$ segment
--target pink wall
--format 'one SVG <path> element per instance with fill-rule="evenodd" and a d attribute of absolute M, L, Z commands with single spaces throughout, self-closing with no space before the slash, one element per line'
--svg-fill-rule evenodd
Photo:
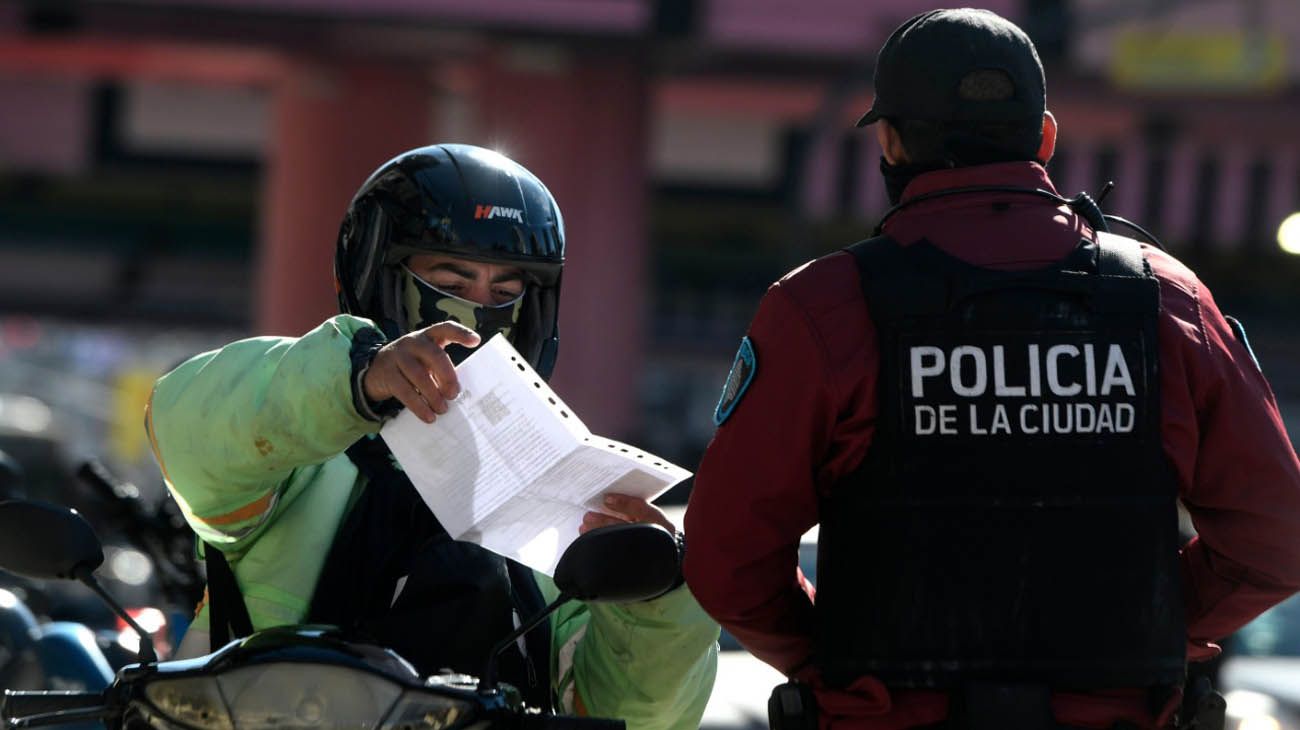
<path fill-rule="evenodd" d="M 361 17 L 379 19 L 445 20 L 477 24 L 481 23 L 532 29 L 595 32 L 634 32 L 646 27 L 649 17 L 651 3 L 647 0 L 461 0 L 135 0 L 138 5 L 152 4 L 170 7 L 185 6 L 246 12 Z"/>
<path fill-rule="evenodd" d="M 20 76 L 0 75 L 0 169 L 14 169 L 71 174 L 82 171 L 87 166 L 92 123 L 90 83 L 82 79 L 66 77 Z"/>
<path fill-rule="evenodd" d="M 877 48 L 894 28 L 909 17 L 936 7 L 934 0 L 878 0 L 871 2 L 851 0 L 712 0 L 705 4 L 707 33 L 711 40 L 724 47 L 791 52 L 820 55 L 875 54 Z M 1017 18 L 1021 3 L 1017 0 L 983 0 L 978 5 L 1013 19 Z"/>
<path fill-rule="evenodd" d="M 1249 172 L 1252 150 L 1243 143 L 1229 143 L 1220 147 L 1218 156 L 1220 168 L 1213 226 L 1213 234 L 1210 239 L 1219 248 L 1233 248 L 1241 243 L 1240 237 L 1246 228 L 1246 199 L 1250 188 Z"/>
<path fill-rule="evenodd" d="M 1160 226 L 1160 235 L 1172 243 L 1185 241 L 1193 235 L 1195 195 L 1198 165 L 1204 146 L 1194 141 L 1182 141 L 1171 149 L 1166 177 L 1165 199 L 1163 220 L 1152 223 Z"/>

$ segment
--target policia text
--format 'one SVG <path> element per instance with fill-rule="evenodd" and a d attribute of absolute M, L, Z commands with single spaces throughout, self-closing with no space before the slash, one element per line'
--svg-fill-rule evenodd
<path fill-rule="evenodd" d="M 1125 350 L 1119 344 L 1089 343 L 1026 344 L 1012 349 L 1002 345 L 981 346 L 963 345 L 945 349 L 929 345 L 911 346 L 908 353 L 912 429 L 913 435 L 1021 435 L 1131 433 L 1137 423 L 1136 388 Z"/>

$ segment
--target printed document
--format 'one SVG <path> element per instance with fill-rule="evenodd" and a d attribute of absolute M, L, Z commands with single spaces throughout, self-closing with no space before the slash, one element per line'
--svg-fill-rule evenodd
<path fill-rule="evenodd" d="M 383 426 L 380 434 L 426 503 L 453 538 L 472 542 L 552 576 L 561 554 L 576 537 L 585 511 L 602 511 L 602 497 L 610 492 L 653 499 L 691 475 L 688 471 L 632 446 L 594 435 L 502 336 L 498 334 L 456 367 L 462 392 L 445 413 L 428 425 L 406 410 Z"/>

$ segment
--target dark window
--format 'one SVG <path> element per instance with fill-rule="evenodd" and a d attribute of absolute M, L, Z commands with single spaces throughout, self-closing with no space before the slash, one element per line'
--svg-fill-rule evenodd
<path fill-rule="evenodd" d="M 862 135 L 849 134 L 845 136 L 841 143 L 838 155 L 837 194 L 837 211 L 842 215 L 850 216 L 854 214 L 854 202 L 860 185 L 864 184 L 864 176 L 869 172 L 862 169 L 860 162 Z"/>
<path fill-rule="evenodd" d="M 694 35 L 698 29 L 700 12 L 698 0 L 659 0 L 655 3 L 653 17 L 653 26 L 657 34 L 662 37 L 675 38 L 681 38 Z"/>
<path fill-rule="evenodd" d="M 1205 251 L 1210 249 L 1214 234 L 1212 229 L 1215 217 L 1214 212 L 1220 180 L 1220 163 L 1211 151 L 1206 151 L 1197 166 L 1195 178 L 1195 187 L 1193 211 L 1193 229 L 1191 239 L 1193 248 L 1198 251 Z"/>
<path fill-rule="evenodd" d="M 1049 65 L 1066 60 L 1070 30 L 1072 26 L 1067 0 L 1025 0 L 1024 7 L 1025 19 L 1023 27 L 1034 42 L 1044 63 Z"/>
<path fill-rule="evenodd" d="M 1278 222 L 1267 220 L 1270 185 L 1273 175 L 1273 167 L 1271 161 L 1264 155 L 1254 158 L 1249 168 L 1245 217 L 1245 244 L 1248 250 L 1261 251 L 1272 248 L 1269 244 L 1271 229 Z"/>

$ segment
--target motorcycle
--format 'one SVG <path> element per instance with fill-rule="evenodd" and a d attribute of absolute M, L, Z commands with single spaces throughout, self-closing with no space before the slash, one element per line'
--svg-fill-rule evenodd
<path fill-rule="evenodd" d="M 560 597 L 498 642 L 488 654 L 479 679 L 449 672 L 425 678 L 393 650 L 345 638 L 330 626 L 299 626 L 271 628 L 231 642 L 211 655 L 188 660 L 159 662 L 150 637 L 100 585 L 92 572 L 103 562 L 102 546 L 89 524 L 74 511 L 46 503 L 13 501 L 0 504 L 0 565 L 15 572 L 41 578 L 76 579 L 89 587 L 140 634 L 140 662 L 120 668 L 111 686 L 101 692 L 6 691 L 0 714 L 9 728 L 25 728 L 101 721 L 111 730 L 187 728 L 194 730 L 254 730 L 308 727 L 371 728 L 389 730 L 515 729 L 520 730 L 616 730 L 626 727 L 622 721 L 543 714 L 525 706 L 517 689 L 496 681 L 498 655 L 569 600 L 625 602 L 653 597 L 670 589 L 679 573 L 676 540 L 662 527 L 644 524 L 619 525 L 592 530 L 578 537 L 560 559 L 554 577 Z"/>
<path fill-rule="evenodd" d="M 94 633 L 82 624 L 69 621 L 40 622 L 18 595 L 8 589 L 0 588 L 0 686 L 11 688 L 51 687 L 56 689 L 85 691 L 107 687 L 112 681 L 113 673 L 109 663 L 97 645 Z"/>
<path fill-rule="evenodd" d="M 102 690 L 112 682 L 115 669 L 137 660 L 138 639 L 134 631 L 98 600 L 57 581 L 33 580 L 0 571 L 0 687 L 19 689 L 48 688 L 83 691 Z M 119 540 L 104 549 L 108 557 L 107 582 L 117 590 L 125 589 L 133 601 L 128 612 L 166 648 L 175 643 L 188 625 L 189 616 L 203 589 L 193 556 L 193 537 L 172 501 L 165 501 L 154 510 L 145 506 L 135 485 L 117 480 L 99 462 L 89 461 L 82 465 L 76 475 L 100 507 L 96 515 Z"/>
<path fill-rule="evenodd" d="M 138 487 L 113 475 L 101 462 L 90 460 L 81 464 L 75 475 L 104 505 L 99 516 L 121 543 L 110 548 L 110 573 L 115 579 L 114 588 L 120 588 L 132 580 L 140 587 L 133 592 L 135 601 L 128 609 L 132 617 L 152 634 L 156 642 L 162 642 L 165 654 L 177 644 L 187 629 L 195 607 L 203 595 L 204 581 L 195 558 L 195 537 L 174 501 L 165 498 L 151 508 L 144 500 Z M 102 615 L 94 626 L 110 665 L 116 669 L 134 660 L 138 645 L 134 631 L 110 611 Z"/>

